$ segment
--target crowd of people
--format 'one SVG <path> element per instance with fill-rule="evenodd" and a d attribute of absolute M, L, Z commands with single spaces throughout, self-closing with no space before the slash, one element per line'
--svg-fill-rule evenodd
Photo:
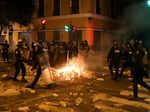
<path fill-rule="evenodd" d="M 146 88 L 150 91 L 150 86 L 143 81 L 143 78 L 144 76 L 148 78 L 149 77 L 148 72 L 148 53 L 147 49 L 143 47 L 143 41 L 141 40 L 132 40 L 125 43 L 122 43 L 120 46 L 119 44 L 115 39 L 113 42 L 113 45 L 108 54 L 107 59 L 107 60 L 109 64 L 109 68 L 111 76 L 111 77 L 113 80 L 117 80 L 120 77 L 122 77 L 123 73 L 126 68 L 129 68 L 131 72 L 131 75 L 133 79 L 133 93 L 135 98 L 139 97 L 138 96 L 138 84 Z M 120 72 L 119 73 L 119 68 L 121 68 Z M 113 71 L 115 68 L 115 74 Z"/>
<path fill-rule="evenodd" d="M 75 41 L 73 42 L 71 41 L 67 43 L 63 42 L 45 42 L 43 41 L 33 42 L 31 48 L 28 45 L 21 41 L 22 42 L 19 42 L 15 51 L 16 62 L 15 63 L 16 73 L 15 71 L 14 81 L 17 81 L 17 77 L 20 71 L 22 71 L 22 80 L 23 82 L 27 82 L 26 78 L 25 80 L 26 70 L 25 63 L 32 66 L 32 70 L 36 69 L 36 75 L 34 80 L 30 85 L 26 86 L 33 89 L 40 77 L 42 73 L 42 72 L 45 68 L 47 66 L 55 67 L 56 68 L 61 66 L 67 63 L 67 61 L 72 59 L 73 57 L 77 57 L 79 53 L 83 51 L 84 53 L 82 54 L 84 54 L 88 53 L 89 49 L 88 42 L 86 41 L 81 41 L 80 43 Z M 50 88 L 55 84 L 53 83 L 51 83 L 46 87 Z"/>
<path fill-rule="evenodd" d="M 26 44 L 24 41 L 19 41 L 17 45 L 17 47 L 14 54 L 15 54 L 15 74 L 13 78 L 14 81 L 18 81 L 17 77 L 20 71 L 22 72 L 22 81 L 24 82 L 28 82 L 25 78 L 26 74 L 26 65 L 32 66 L 32 71 L 36 70 L 36 74 L 35 78 L 31 84 L 26 87 L 29 88 L 35 89 L 34 88 L 46 66 L 54 67 L 56 68 L 62 66 L 68 62 L 68 60 L 70 60 L 75 57 L 78 57 L 79 54 L 86 58 L 88 56 L 90 49 L 90 48 L 86 39 L 85 41 L 69 41 L 68 43 L 64 42 L 51 41 L 51 42 L 42 41 L 32 42 L 32 44 L 30 47 L 27 42 Z M 130 69 L 132 78 L 133 78 L 133 93 L 135 98 L 139 97 L 138 96 L 138 84 L 150 90 L 150 86 L 143 81 L 144 76 L 148 78 L 149 77 L 148 70 L 148 53 L 147 48 L 143 47 L 143 41 L 139 40 L 133 40 L 126 42 L 125 42 L 120 45 L 118 41 L 114 39 L 113 44 L 113 45 L 109 52 L 108 51 L 107 61 L 109 64 L 109 68 L 112 80 L 117 80 L 122 77 L 124 72 L 127 68 Z M 4 61 L 9 62 L 9 51 L 8 53 L 9 46 L 7 42 L 1 47 L 1 53 L 4 60 Z M 50 83 L 46 86 L 49 88 L 56 84 L 54 83 Z M 118 69 L 121 68 L 121 70 Z M 114 71 L 115 68 L 115 73 Z"/>

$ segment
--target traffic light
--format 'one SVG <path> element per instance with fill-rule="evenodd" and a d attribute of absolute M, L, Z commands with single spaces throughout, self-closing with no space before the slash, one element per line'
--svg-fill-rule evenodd
<path fill-rule="evenodd" d="M 71 30 L 69 25 L 65 25 L 64 28 L 66 32 L 69 32 Z"/>
<path fill-rule="evenodd" d="M 41 26 L 42 24 L 41 29 L 44 30 L 47 28 L 45 26 L 47 22 L 46 19 L 42 19 L 41 22 Z"/>
<path fill-rule="evenodd" d="M 64 26 L 64 30 L 67 32 L 71 31 L 72 32 L 76 32 L 77 28 L 71 24 L 70 25 L 66 25 Z"/>
<path fill-rule="evenodd" d="M 46 19 L 42 19 L 41 22 L 42 25 L 46 25 L 46 21 L 47 23 Z"/>
<path fill-rule="evenodd" d="M 72 32 L 76 32 L 77 29 L 74 25 L 72 28 Z"/>

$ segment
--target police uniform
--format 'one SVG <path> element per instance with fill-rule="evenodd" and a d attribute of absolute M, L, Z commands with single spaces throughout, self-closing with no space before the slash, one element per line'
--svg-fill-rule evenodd
<path fill-rule="evenodd" d="M 134 67 L 133 82 L 133 93 L 135 98 L 139 97 L 138 96 L 138 84 L 139 84 L 145 88 L 149 90 L 150 90 L 150 86 L 146 84 L 143 80 L 144 72 L 144 66 L 142 60 L 144 53 L 141 49 L 137 48 L 135 51 L 134 58 Z"/>
<path fill-rule="evenodd" d="M 37 70 L 35 78 L 31 84 L 31 85 L 27 85 L 27 88 L 31 88 L 34 89 L 34 87 L 38 81 L 41 75 L 42 75 L 42 71 L 44 68 L 41 67 L 44 67 L 46 63 L 41 60 L 43 60 L 43 55 L 44 55 L 43 53 L 45 52 L 43 50 L 41 46 L 38 46 L 38 49 L 36 55 L 37 58 L 36 58 L 36 61 L 37 63 L 35 67 Z M 53 84 L 48 84 L 48 86 L 46 87 L 51 88 Z M 47 60 L 47 63 L 49 63 L 48 60 Z M 49 59 L 47 58 L 47 59 Z M 47 51 L 46 51 L 47 52 Z"/>
<path fill-rule="evenodd" d="M 8 63 L 8 51 L 9 45 L 8 44 L 4 44 L 2 50 L 2 54 L 4 61 L 7 61 Z"/>
<path fill-rule="evenodd" d="M 133 59 L 132 61 L 134 51 L 130 44 L 128 44 L 126 49 L 127 50 L 121 49 L 125 51 L 124 52 L 122 56 L 124 61 L 122 67 L 121 71 L 120 72 L 120 78 L 123 74 L 124 71 L 128 66 L 131 70 L 132 73 L 133 61 Z"/>
<path fill-rule="evenodd" d="M 119 68 L 120 62 L 121 52 L 120 48 L 116 45 L 112 47 L 108 54 L 107 60 L 109 63 L 109 67 L 111 74 L 111 78 L 115 80 L 117 80 L 119 74 L 118 71 L 119 73 Z M 114 78 L 113 68 L 115 68 L 115 76 Z"/>
<path fill-rule="evenodd" d="M 18 45 L 18 47 L 15 51 L 16 61 L 15 65 L 16 69 L 16 74 L 15 72 L 14 80 L 17 80 L 17 77 L 21 69 L 22 73 L 22 81 L 27 82 L 25 79 L 26 72 L 26 68 L 25 68 L 23 55 L 24 51 L 23 53 L 23 48 L 22 47 Z"/>

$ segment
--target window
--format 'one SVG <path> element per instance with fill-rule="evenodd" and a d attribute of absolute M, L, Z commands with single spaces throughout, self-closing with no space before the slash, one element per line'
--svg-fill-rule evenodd
<path fill-rule="evenodd" d="M 79 0 L 71 0 L 71 4 L 72 14 L 78 14 L 79 12 Z"/>
<path fill-rule="evenodd" d="M 44 17 L 44 0 L 39 0 L 39 6 L 38 17 Z"/>
<path fill-rule="evenodd" d="M 54 31 L 53 34 L 53 40 L 59 41 L 60 39 L 60 32 L 58 31 Z"/>
<path fill-rule="evenodd" d="M 100 0 L 96 0 L 96 14 L 100 14 L 100 9 L 101 11 L 100 6 Z"/>
<path fill-rule="evenodd" d="M 59 16 L 60 14 L 60 0 L 53 0 L 54 2 L 53 6 L 54 6 L 53 12 L 53 16 Z"/>
<path fill-rule="evenodd" d="M 114 18 L 115 18 L 116 14 L 115 16 L 115 0 L 111 0 L 111 17 Z"/>

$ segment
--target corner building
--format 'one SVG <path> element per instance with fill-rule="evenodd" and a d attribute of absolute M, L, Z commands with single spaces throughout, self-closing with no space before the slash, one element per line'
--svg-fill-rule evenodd
<path fill-rule="evenodd" d="M 116 34 L 116 30 L 120 29 L 121 25 L 117 18 L 120 12 L 120 0 L 35 0 L 35 8 L 36 6 L 35 12 L 33 18 L 34 18 L 33 25 L 33 31 L 31 36 L 32 40 L 43 40 L 52 41 L 54 40 L 67 42 L 70 40 L 87 40 L 90 46 L 94 48 L 99 50 L 108 48 L 110 45 L 113 39 L 121 38 Z M 66 25 L 68 25 L 71 24 L 77 28 L 77 32 L 65 32 L 64 27 Z M 46 21 L 45 30 L 40 30 L 43 28 L 42 27 L 41 23 L 42 19 L 46 19 Z"/>

